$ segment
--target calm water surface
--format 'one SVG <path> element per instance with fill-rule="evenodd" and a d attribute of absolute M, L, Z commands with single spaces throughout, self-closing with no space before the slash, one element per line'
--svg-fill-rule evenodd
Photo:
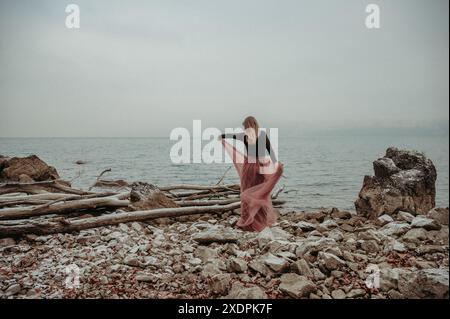
<path fill-rule="evenodd" d="M 279 139 L 279 159 L 285 163 L 285 178 L 281 179 L 278 186 L 285 185 L 288 192 L 280 196 L 289 202 L 285 207 L 295 209 L 307 209 L 323 207 L 338 207 L 342 209 L 354 209 L 353 203 L 361 187 L 364 175 L 373 175 L 372 162 L 383 155 L 389 145 L 422 151 L 435 163 L 438 172 L 437 189 L 437 206 L 449 206 L 449 136 L 344 136 L 316 135 L 318 136 L 287 137 Z M 109 167 L 113 171 L 103 177 L 109 179 L 124 179 L 128 181 L 143 181 L 160 185 L 187 183 L 196 184 L 214 184 L 231 164 L 172 164 L 170 158 L 170 149 L 174 143 L 167 138 L 0 138 L 0 154 L 10 156 L 22 156 L 36 154 L 49 164 L 55 166 L 63 179 L 72 180 L 75 187 L 86 188 L 92 185 L 100 171 Z M 225 183 L 239 182 L 234 168 L 226 175 Z M 75 165 L 75 160 L 84 160 L 89 162 L 85 165 Z"/>

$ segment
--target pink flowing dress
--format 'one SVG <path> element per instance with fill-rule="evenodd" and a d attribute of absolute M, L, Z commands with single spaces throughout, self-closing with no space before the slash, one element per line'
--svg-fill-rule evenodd
<path fill-rule="evenodd" d="M 276 169 L 270 174 L 262 174 L 261 169 L 271 164 L 270 160 L 264 162 L 260 159 L 250 158 L 236 149 L 234 146 L 222 139 L 222 143 L 225 149 L 231 158 L 240 178 L 241 202 L 241 215 L 237 225 L 241 229 L 249 231 L 261 231 L 265 228 L 272 225 L 276 222 L 278 215 L 272 205 L 271 197 L 271 193 L 283 173 L 283 164 L 275 165 Z"/>

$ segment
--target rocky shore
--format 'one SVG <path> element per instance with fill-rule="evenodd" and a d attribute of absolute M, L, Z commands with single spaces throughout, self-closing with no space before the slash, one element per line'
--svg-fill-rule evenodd
<path fill-rule="evenodd" d="M 156 223 L 131 223 L 82 231 L 78 233 L 42 236 L 28 235 L 21 239 L 4 238 L 0 240 L 0 298 L 7 298 L 336 298 L 448 298 L 448 209 L 433 209 L 425 216 L 416 216 L 402 211 L 393 216 L 383 215 L 374 221 L 350 212 L 331 209 L 322 211 L 292 212 L 281 217 L 278 224 L 259 233 L 242 232 L 234 227 L 238 217 L 236 213 L 226 213 L 215 219 L 205 215 L 195 220 L 164 219 Z M 79 274 L 79 287 L 74 277 Z"/>
<path fill-rule="evenodd" d="M 44 235 L 28 234 L 14 238 L 0 238 L 0 298 L 303 298 L 320 299 L 371 298 L 383 299 L 414 298 L 448 298 L 449 272 L 449 208 L 434 208 L 436 172 L 432 163 L 421 154 L 389 148 L 385 157 L 374 161 L 375 177 L 366 176 L 355 206 L 355 211 L 343 211 L 336 208 L 310 211 L 283 211 L 277 224 L 259 233 L 241 231 L 235 227 L 239 214 L 239 209 L 217 214 L 162 218 L 141 222 L 132 222 L 100 227 L 73 232 Z M 10 168 L 1 174 L 26 182 L 36 172 Z M 14 167 L 15 163 L 3 161 L 3 167 Z"/>

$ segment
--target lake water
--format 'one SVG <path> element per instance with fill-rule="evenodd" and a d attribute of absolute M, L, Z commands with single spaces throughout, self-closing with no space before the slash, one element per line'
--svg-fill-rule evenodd
<path fill-rule="evenodd" d="M 288 192 L 279 196 L 287 201 L 286 209 L 308 209 L 324 207 L 337 207 L 343 209 L 355 209 L 353 204 L 361 187 L 364 175 L 373 175 L 372 161 L 383 156 L 388 146 L 394 146 L 422 151 L 433 161 L 438 171 L 437 190 L 437 206 L 449 206 L 449 140 L 448 136 L 389 136 L 317 134 L 299 137 L 279 137 L 279 160 L 285 163 L 285 178 L 281 179 L 278 186 L 284 185 Z M 170 159 L 170 149 L 175 142 L 165 138 L 0 138 L 0 154 L 10 156 L 22 156 L 36 154 L 50 165 L 55 166 L 63 179 L 72 180 L 75 187 L 87 188 L 95 181 L 96 177 L 103 169 L 112 168 L 111 172 L 104 175 L 104 179 L 124 179 L 128 181 L 143 181 L 159 185 L 180 184 L 184 183 L 195 184 L 215 184 L 230 164 L 173 164 Z M 225 183 L 239 182 L 234 168 L 226 174 Z M 75 165 L 76 160 L 88 161 L 86 165 Z"/>

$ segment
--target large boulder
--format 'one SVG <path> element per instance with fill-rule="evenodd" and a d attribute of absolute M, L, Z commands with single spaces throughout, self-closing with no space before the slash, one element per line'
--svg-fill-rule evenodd
<path fill-rule="evenodd" d="M 355 203 L 356 211 L 360 214 L 370 218 L 376 218 L 384 213 L 391 214 L 401 211 L 409 212 L 415 214 L 427 214 L 431 209 L 435 207 L 435 199 L 436 191 L 435 184 L 437 176 L 436 169 L 432 161 L 420 153 L 414 151 L 400 150 L 394 147 L 387 149 L 385 156 L 373 162 L 375 176 L 365 176 L 362 188 Z"/>
<path fill-rule="evenodd" d="M 173 200 L 169 198 L 154 185 L 143 182 L 135 182 L 128 186 L 131 187 L 130 196 L 131 204 L 128 210 L 145 210 L 161 208 L 180 207 Z"/>
<path fill-rule="evenodd" d="M 9 159 L 9 158 L 2 155 L 0 155 L 0 171 L 2 170 L 4 163 L 6 163 Z"/>
<path fill-rule="evenodd" d="M 449 209 L 448 207 L 446 208 L 435 208 L 429 211 L 427 215 L 427 217 L 428 217 L 436 221 L 440 224 L 449 226 Z"/>
<path fill-rule="evenodd" d="M 430 269 L 432 268 L 409 273 L 403 272 L 398 281 L 398 289 L 405 299 L 421 299 L 425 298 L 444 299 L 449 299 L 449 274 L 448 269 L 438 268 Z"/>
<path fill-rule="evenodd" d="M 60 178 L 55 168 L 48 165 L 37 156 L 35 154 L 30 156 L 21 158 L 17 157 L 10 158 L 4 157 L 0 157 L 0 180 L 20 182 L 27 182 L 38 181 L 55 180 Z"/>
<path fill-rule="evenodd" d="M 400 298 L 413 299 L 420 299 L 426 298 L 437 299 L 449 299 L 449 273 L 448 268 L 431 268 L 418 270 L 409 268 L 383 268 L 380 273 L 380 290 L 386 292 L 390 290 L 397 290 L 400 294 L 396 297 Z"/>

